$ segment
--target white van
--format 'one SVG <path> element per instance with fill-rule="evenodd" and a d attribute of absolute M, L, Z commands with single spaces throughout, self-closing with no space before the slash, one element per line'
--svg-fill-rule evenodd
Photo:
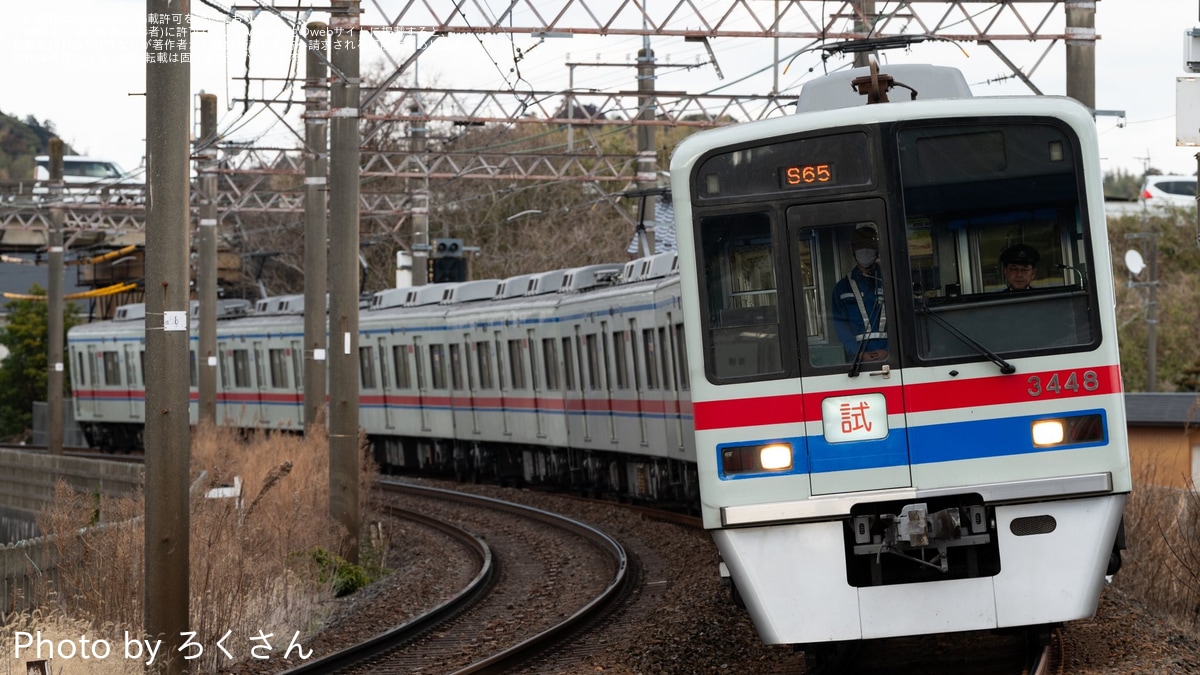
<path fill-rule="evenodd" d="M 114 161 L 98 158 L 75 155 L 63 156 L 63 178 L 65 201 L 82 201 L 92 203 L 100 202 L 111 203 L 140 202 L 142 197 L 141 181 L 134 180 Z M 42 186 L 50 180 L 48 155 L 36 155 L 35 181 Z M 44 190 L 34 189 L 39 192 L 44 194 Z"/>

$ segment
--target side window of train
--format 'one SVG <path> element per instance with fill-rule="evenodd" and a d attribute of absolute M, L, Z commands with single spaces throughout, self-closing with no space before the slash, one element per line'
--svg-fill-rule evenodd
<path fill-rule="evenodd" d="M 270 379 L 271 388 L 289 388 L 288 366 L 289 367 L 286 350 L 282 348 L 271 348 L 268 352 L 269 359 Z"/>
<path fill-rule="evenodd" d="M 455 390 L 464 390 L 463 373 L 463 367 L 461 355 L 461 346 L 457 343 L 451 343 L 449 346 L 449 352 L 451 388 Z"/>
<path fill-rule="evenodd" d="M 374 357 L 374 348 L 371 346 L 360 346 L 359 349 L 360 382 L 363 389 L 375 389 L 377 386 L 375 374 Z"/>
<path fill-rule="evenodd" d="M 290 350 L 292 363 L 292 367 L 296 384 L 295 388 L 299 391 L 303 389 L 304 376 L 303 371 L 303 350 L 300 341 L 292 340 Z"/>
<path fill-rule="evenodd" d="M 80 386 L 85 386 L 88 381 L 86 377 L 85 359 L 82 351 L 76 351 L 75 356 L 76 366 L 74 370 L 74 374 L 77 379 Z"/>
<path fill-rule="evenodd" d="M 559 381 L 558 358 L 556 343 L 555 338 L 544 338 L 542 341 L 542 358 L 544 369 L 544 375 L 546 389 L 551 390 L 557 390 L 560 388 Z"/>
<path fill-rule="evenodd" d="M 676 323 L 674 326 L 674 346 L 676 379 L 679 391 L 686 391 L 690 389 L 690 384 L 688 366 L 687 348 L 684 338 L 684 327 L 682 323 Z"/>
<path fill-rule="evenodd" d="M 526 384 L 524 375 L 525 371 L 523 353 L 521 349 L 521 339 L 511 339 L 507 341 L 510 376 L 509 380 L 512 389 L 525 389 Z"/>
<path fill-rule="evenodd" d="M 642 347 L 644 351 L 644 355 L 643 360 L 644 364 L 647 390 L 654 390 L 658 388 L 658 372 L 659 366 L 658 359 L 658 355 L 655 344 L 655 328 L 642 329 Z"/>
<path fill-rule="evenodd" d="M 587 375 L 588 385 L 591 390 L 597 390 L 601 389 L 600 374 L 600 351 L 598 343 L 599 341 L 597 334 L 586 334 L 584 338 L 586 346 L 586 353 Z"/>
<path fill-rule="evenodd" d="M 432 388 L 441 390 L 447 388 L 446 374 L 445 349 L 444 345 L 436 344 L 429 346 Z"/>
<path fill-rule="evenodd" d="M 240 388 L 246 388 L 251 386 L 249 356 L 248 350 L 244 349 L 234 349 L 232 352 L 234 386 Z"/>
<path fill-rule="evenodd" d="M 495 389 L 489 341 L 483 340 L 475 342 L 474 349 L 478 366 L 479 386 L 482 389 Z"/>
<path fill-rule="evenodd" d="M 116 386 L 122 384 L 121 379 L 119 351 L 105 351 L 100 353 L 104 375 L 105 384 L 111 386 Z"/>
<path fill-rule="evenodd" d="M 618 389 L 629 389 L 630 383 L 627 353 L 627 333 L 624 331 L 614 331 L 612 334 L 613 355 L 616 385 Z"/>
<path fill-rule="evenodd" d="M 706 347 L 706 371 L 714 382 L 776 378 L 783 374 L 780 339 L 777 278 L 770 216 L 764 212 L 703 217 L 698 225 L 703 269 L 702 289 Z"/>
<path fill-rule="evenodd" d="M 571 337 L 563 337 L 561 339 L 563 362 L 564 388 L 568 390 L 573 390 L 576 388 L 575 377 L 575 352 L 572 347 L 573 341 Z"/>
<path fill-rule="evenodd" d="M 393 362 L 396 387 L 400 389 L 410 389 L 412 385 L 408 355 L 408 349 L 407 345 L 400 344 L 393 347 Z"/>
<path fill-rule="evenodd" d="M 997 353 L 1058 352 L 1090 348 L 1099 341 L 1088 254 L 1091 235 L 1084 221 L 1087 209 L 1080 206 L 1083 181 L 1077 141 L 1065 128 L 1039 121 L 1017 120 L 973 124 L 926 126 L 902 131 L 898 137 L 906 225 L 907 265 L 916 315 L 917 348 L 920 359 L 980 359 L 979 351 L 953 335 L 957 330 L 986 348 Z"/>
<path fill-rule="evenodd" d="M 190 377 L 189 381 L 191 387 L 198 387 L 198 382 L 197 359 L 195 350 L 189 350 L 189 371 Z"/>

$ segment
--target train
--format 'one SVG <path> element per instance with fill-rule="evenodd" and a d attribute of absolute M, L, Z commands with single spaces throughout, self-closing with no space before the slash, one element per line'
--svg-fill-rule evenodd
<path fill-rule="evenodd" d="M 826 75 L 803 86 L 794 114 L 694 133 L 676 147 L 669 167 L 678 252 L 505 279 L 430 285 L 376 292 L 359 312 L 360 423 L 383 469 L 434 469 L 459 476 L 541 482 L 632 499 L 695 505 L 719 552 L 714 567 L 765 643 L 794 645 L 819 659 L 856 640 L 962 631 L 1049 626 L 1094 615 L 1107 576 L 1117 572 L 1124 544 L 1122 512 L 1131 479 L 1097 136 L 1090 110 L 1063 96 L 974 97 L 959 71 L 937 65 L 873 65 Z M 223 307 L 218 324 L 218 420 L 240 428 L 302 429 L 303 297 L 291 296 Z M 67 336 L 76 419 L 93 444 L 114 447 L 139 442 L 144 413 L 141 371 L 145 308 L 123 307 L 114 320 L 73 327 Z M 190 372 L 196 416 L 197 339 L 193 325 Z"/>
<path fill-rule="evenodd" d="M 359 320 L 360 425 L 380 466 L 389 471 L 426 471 L 465 479 L 555 484 L 591 494 L 615 494 L 634 500 L 681 505 L 699 503 L 676 254 L 664 253 L 635 260 L 522 275 L 502 280 L 479 280 L 383 290 L 364 301 Z M 217 352 L 209 367 L 198 355 L 198 303 L 191 303 L 190 344 L 191 422 L 199 420 L 198 368 L 217 368 L 216 418 L 219 424 L 244 429 L 303 431 L 304 296 L 292 295 L 257 300 L 221 300 L 217 309 Z M 67 339 L 75 419 L 91 445 L 107 450 L 141 449 L 144 412 L 145 305 L 119 306 L 113 319 L 74 326 Z"/>
<path fill-rule="evenodd" d="M 1097 135 L 1090 110 L 1065 96 L 974 97 L 959 70 L 937 66 L 872 64 L 805 84 L 794 115 L 697 133 L 675 148 L 671 171 L 702 515 L 720 553 L 720 566 L 765 642 L 797 645 L 817 655 L 856 640 L 1022 627 L 1044 635 L 1049 626 L 1094 615 L 1106 577 L 1117 570 L 1124 545 L 1122 510 L 1132 486 Z"/>

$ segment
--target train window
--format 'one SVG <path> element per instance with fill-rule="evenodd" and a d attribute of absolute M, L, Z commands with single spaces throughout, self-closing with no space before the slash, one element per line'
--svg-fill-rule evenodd
<path fill-rule="evenodd" d="M 572 338 L 565 336 L 562 340 L 562 345 L 564 376 L 564 388 L 568 390 L 575 390 L 575 383 L 574 352 L 572 348 Z"/>
<path fill-rule="evenodd" d="M 218 360 L 220 379 L 222 388 L 227 388 L 231 387 L 228 372 L 229 367 L 227 362 L 228 358 L 228 352 L 223 343 L 218 343 Z"/>
<path fill-rule="evenodd" d="M 412 353 L 415 361 L 414 365 L 416 377 L 416 383 L 418 391 L 422 391 L 426 390 L 426 374 L 424 364 L 423 350 L 420 337 L 414 337 Z"/>
<path fill-rule="evenodd" d="M 145 353 L 144 349 L 138 352 L 139 360 L 139 372 L 145 374 Z M 143 381 L 139 383 L 144 387 L 144 376 Z"/>
<path fill-rule="evenodd" d="M 267 380 L 265 371 L 266 365 L 266 360 L 264 356 L 263 347 L 261 342 L 254 342 L 254 360 L 256 376 L 256 382 L 259 389 L 266 387 Z"/>
<path fill-rule="evenodd" d="M 116 386 L 121 384 L 121 377 L 119 359 L 119 353 L 115 351 L 104 351 L 99 353 L 99 358 L 104 374 L 104 381 L 105 385 Z"/>
<path fill-rule="evenodd" d="M 537 354 L 537 341 L 535 335 L 535 331 L 531 329 L 527 331 L 527 340 L 525 344 L 528 351 L 529 359 L 529 371 L 530 377 L 529 381 L 530 389 L 535 392 L 539 390 Z"/>
<path fill-rule="evenodd" d="M 99 360 L 99 356 L 96 352 L 94 346 L 88 346 L 88 352 L 89 356 L 88 358 L 89 374 L 92 385 L 95 386 L 100 383 L 99 373 L 101 364 Z"/>
<path fill-rule="evenodd" d="M 627 334 L 630 344 L 631 368 L 634 390 L 641 391 L 640 359 L 637 347 L 637 337 L 636 322 L 630 319 L 630 328 Z"/>
<path fill-rule="evenodd" d="M 395 384 L 398 389 L 408 389 L 412 387 L 408 356 L 408 347 L 402 344 L 393 346 L 392 350 L 394 378 Z"/>
<path fill-rule="evenodd" d="M 925 125 L 900 131 L 898 137 L 906 226 L 904 231 L 908 254 L 906 278 L 911 279 L 918 356 L 923 359 L 981 359 L 989 351 L 1002 354 L 1020 352 L 1045 353 L 1091 347 L 1099 339 L 1089 281 L 1089 235 L 1083 219 L 1087 209 L 1080 204 L 1083 183 L 1076 138 L 1063 126 L 1035 120 Z"/>
<path fill-rule="evenodd" d="M 250 386 L 249 356 L 247 349 L 233 349 L 232 353 L 234 382 L 234 386 L 240 388 L 245 388 Z"/>
<path fill-rule="evenodd" d="M 873 176 L 868 136 L 860 130 L 784 141 L 773 140 L 767 144 L 718 154 L 706 159 L 697 171 L 698 184 L 694 194 L 701 200 L 789 191 L 828 191 L 842 188 L 870 185 Z"/>
<path fill-rule="evenodd" d="M 456 343 L 449 344 L 449 357 L 450 363 L 451 385 L 452 389 L 457 390 L 463 390 L 463 385 L 461 351 L 460 345 Z"/>
<path fill-rule="evenodd" d="M 189 350 L 189 383 L 191 387 L 198 387 L 197 359 L 195 350 Z"/>
<path fill-rule="evenodd" d="M 690 386 L 686 344 L 684 338 L 684 327 L 682 323 L 676 323 L 674 326 L 674 348 L 675 360 L 678 388 L 681 391 L 689 390 Z"/>
<path fill-rule="evenodd" d="M 588 385 L 591 390 L 597 390 L 601 389 L 599 376 L 600 360 L 596 334 L 589 334 L 585 336 L 586 352 L 587 374 Z"/>
<path fill-rule="evenodd" d="M 288 367 L 288 355 L 286 349 L 274 348 L 269 350 L 270 381 L 273 388 L 289 388 Z"/>
<path fill-rule="evenodd" d="M 524 358 L 521 348 L 521 340 L 516 339 L 514 340 L 508 340 L 508 353 L 509 359 L 510 377 L 509 381 L 512 389 L 525 389 L 526 385 L 525 380 Z"/>
<path fill-rule="evenodd" d="M 794 281 L 801 295 L 803 318 L 802 323 L 809 364 L 819 367 L 843 366 L 861 356 L 860 363 L 886 360 L 888 356 L 888 312 L 884 300 L 885 288 L 877 224 L 866 220 L 798 228 L 796 237 Z M 788 211 L 789 223 L 801 223 L 812 220 L 815 214 L 799 206 Z M 841 212 L 830 216 L 846 217 L 849 213 Z M 868 212 L 860 210 L 856 214 L 865 216 Z"/>
<path fill-rule="evenodd" d="M 672 385 L 671 370 L 671 357 L 669 349 L 669 339 L 666 327 L 660 327 L 658 330 L 658 344 L 661 350 L 660 360 L 661 364 L 661 380 L 663 389 L 670 389 Z"/>
<path fill-rule="evenodd" d="M 435 389 L 447 389 L 446 376 L 446 372 L 445 353 L 443 345 L 430 345 L 429 349 L 430 355 L 430 360 L 432 387 Z"/>
<path fill-rule="evenodd" d="M 475 344 L 475 349 L 478 366 L 479 380 L 479 385 L 481 389 L 494 389 L 492 365 L 490 350 L 490 344 L 486 341 L 477 341 Z"/>
<path fill-rule="evenodd" d="M 295 377 L 297 390 L 303 390 L 303 363 L 301 342 L 293 340 L 290 348 L 293 370 Z M 383 353 L 381 350 L 381 358 Z"/>
<path fill-rule="evenodd" d="M 604 389 L 611 392 L 613 387 L 611 371 L 609 366 L 610 360 L 608 341 L 604 336 L 609 334 L 608 323 L 602 320 L 598 342 L 601 352 L 599 365 L 604 381 Z"/>
<path fill-rule="evenodd" d="M 499 332 L 496 332 L 494 339 L 495 348 L 496 382 L 498 389 L 502 391 L 506 390 L 506 383 L 504 365 L 504 347 Z"/>
<path fill-rule="evenodd" d="M 616 331 L 612 333 L 613 353 L 617 389 L 628 389 L 630 385 L 628 371 L 628 367 L 626 350 L 627 332 L 623 331 Z"/>
<path fill-rule="evenodd" d="M 659 366 L 655 346 L 655 329 L 650 329 L 643 329 L 642 334 L 642 345 L 644 352 L 644 359 L 646 379 L 646 388 L 651 391 L 658 388 L 657 378 Z"/>
<path fill-rule="evenodd" d="M 82 351 L 75 351 L 76 365 L 74 372 L 80 386 L 83 386 L 87 384 L 85 362 L 84 356 Z"/>
<path fill-rule="evenodd" d="M 377 385 L 375 374 L 374 357 L 374 348 L 371 346 L 359 346 L 360 383 L 363 389 L 375 389 Z"/>
<path fill-rule="evenodd" d="M 137 375 L 136 365 L 137 361 L 133 357 L 135 352 L 132 345 L 125 346 L 125 359 L 126 381 L 130 387 L 139 385 Z"/>
<path fill-rule="evenodd" d="M 704 268 L 703 288 L 706 308 L 707 370 L 715 381 L 755 379 L 780 376 L 782 372 L 775 263 L 770 217 L 764 213 L 748 213 L 702 218 L 699 227 Z"/>
<path fill-rule="evenodd" d="M 555 338 L 544 338 L 542 341 L 542 358 L 544 369 L 546 388 L 550 390 L 559 390 L 558 363 L 558 358 Z"/>
<path fill-rule="evenodd" d="M 462 344 L 464 370 L 466 375 L 466 384 L 470 391 L 474 391 L 477 387 L 477 378 L 475 372 L 476 367 L 472 360 L 471 354 L 472 350 L 471 342 L 469 340 L 469 335 L 464 335 L 464 340 Z"/>

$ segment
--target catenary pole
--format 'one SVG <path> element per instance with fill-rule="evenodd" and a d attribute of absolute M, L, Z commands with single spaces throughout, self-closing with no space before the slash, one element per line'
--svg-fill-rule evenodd
<path fill-rule="evenodd" d="M 198 290 L 199 314 L 197 359 L 199 408 L 199 422 L 216 425 L 217 331 L 217 256 L 218 242 L 217 176 L 213 172 L 217 167 L 217 95 L 201 93 L 200 98 L 201 138 L 197 145 L 201 159 L 200 184 L 201 200 L 198 236 L 197 286 Z"/>
<path fill-rule="evenodd" d="M 359 269 L 358 260 L 359 230 L 359 163 L 360 155 L 359 102 L 359 2 L 355 0 L 332 0 L 330 46 L 333 69 L 340 74 L 331 84 L 330 172 L 329 329 L 331 345 L 329 356 L 329 440 L 330 448 L 329 503 L 330 515 L 343 529 L 343 556 L 351 562 L 358 562 L 359 540 L 358 468 L 359 464 L 358 431 L 359 412 L 358 315 Z"/>
<path fill-rule="evenodd" d="M 145 396 L 145 532 L 144 579 L 145 631 L 150 640 L 162 640 L 161 653 L 175 656 L 154 671 L 175 675 L 186 671 L 186 663 L 179 656 L 189 622 L 189 460 L 188 329 L 189 178 L 190 0 L 146 0 L 146 151 L 147 165 L 145 301 L 146 305 Z"/>
<path fill-rule="evenodd" d="M 306 111 L 305 120 L 306 136 L 305 163 L 306 175 L 304 259 L 305 263 L 304 290 L 305 297 L 303 386 L 304 390 L 304 424 L 310 428 L 316 422 L 327 424 L 323 414 L 326 400 L 327 307 L 328 281 L 327 215 L 328 129 L 328 69 L 326 63 L 328 25 L 318 22 L 307 24 L 308 46 L 306 65 Z"/>
<path fill-rule="evenodd" d="M 48 239 L 48 258 L 49 266 L 47 290 L 48 367 L 47 380 L 47 449 L 50 454 L 59 455 L 63 453 L 63 355 L 64 309 L 63 286 L 64 263 L 63 228 L 64 214 L 62 200 L 63 172 L 63 141 L 58 138 L 51 138 L 49 144 L 51 223 Z"/>

